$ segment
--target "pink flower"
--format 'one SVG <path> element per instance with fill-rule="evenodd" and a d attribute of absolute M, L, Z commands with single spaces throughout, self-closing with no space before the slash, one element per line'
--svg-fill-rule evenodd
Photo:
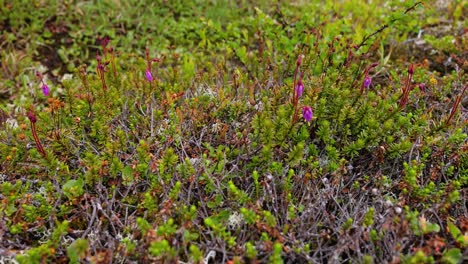
<path fill-rule="evenodd" d="M 313 112 L 311 108 L 312 107 L 306 106 L 304 106 L 303 109 L 303 118 L 308 122 L 310 122 L 312 118 L 313 114 Z"/>
<path fill-rule="evenodd" d="M 47 97 L 49 94 L 50 90 L 47 84 L 43 83 L 41 87 L 42 89 L 43 94 Z"/>
<path fill-rule="evenodd" d="M 366 75 L 366 76 L 363 82 L 363 87 L 365 88 L 369 88 L 371 84 L 372 80 L 370 77 L 371 76 Z"/>
<path fill-rule="evenodd" d="M 153 77 L 151 72 L 148 68 L 145 73 L 146 79 L 150 82 L 154 81 L 153 80 Z"/>

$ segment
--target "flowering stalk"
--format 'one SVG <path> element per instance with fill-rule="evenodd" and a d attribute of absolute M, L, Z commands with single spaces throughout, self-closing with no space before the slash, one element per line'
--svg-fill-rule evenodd
<path fill-rule="evenodd" d="M 304 55 L 300 54 L 296 62 L 296 66 L 294 76 L 293 90 L 292 91 L 293 95 L 292 99 L 293 105 L 296 101 L 296 97 L 297 97 L 296 93 L 297 77 L 299 73 L 300 67 L 302 63 L 303 56 Z"/>
<path fill-rule="evenodd" d="M 299 107 L 298 109 L 299 100 L 303 93 L 304 89 L 303 79 L 304 73 L 300 73 L 300 67 L 302 63 L 302 60 L 304 56 L 301 54 L 298 58 L 296 62 L 296 67 L 294 77 L 293 87 L 292 94 L 292 102 L 294 110 L 294 112 L 292 122 L 293 126 L 296 123 L 299 115 Z M 310 122 L 312 118 L 313 114 L 312 108 L 308 106 L 303 106 L 302 109 L 302 115 L 306 122 Z"/>
<path fill-rule="evenodd" d="M 145 53 L 146 54 L 147 66 L 147 67 L 145 71 L 145 76 L 147 80 L 148 80 L 151 84 L 154 79 L 152 73 L 152 63 L 155 62 L 160 62 L 160 59 L 156 58 L 151 58 L 150 59 L 149 50 L 147 47 Z"/>
<path fill-rule="evenodd" d="M 451 110 L 450 114 L 447 120 L 446 119 L 446 124 L 448 125 L 455 114 L 462 99 L 464 94 L 466 91 L 468 87 L 468 84 L 466 84 L 463 89 L 460 95 L 456 98 Z"/>
<path fill-rule="evenodd" d="M 97 42 L 103 49 L 104 56 L 105 60 L 107 58 L 107 54 L 108 50 L 107 45 L 109 44 L 110 40 L 108 36 L 100 37 L 99 35 L 96 40 L 97 40 Z"/>
<path fill-rule="evenodd" d="M 91 116 L 92 114 L 92 92 L 89 86 L 89 84 L 87 80 L 86 65 L 82 65 L 79 70 L 78 74 L 87 92 L 85 97 L 87 101 L 89 109 L 88 115 Z"/>
<path fill-rule="evenodd" d="M 98 64 L 96 69 L 97 73 L 101 80 L 104 92 L 105 91 L 107 91 L 107 86 L 105 78 L 105 75 L 106 67 L 109 63 L 110 62 L 106 62 L 102 63 L 102 59 L 100 55 L 97 55 L 96 57 Z"/>
<path fill-rule="evenodd" d="M 344 65 L 347 69 L 349 67 L 352 60 L 354 56 L 353 49 L 356 50 L 358 49 L 357 45 L 350 45 L 347 58 L 345 60 Z"/>
<path fill-rule="evenodd" d="M 108 46 L 110 42 L 110 38 L 108 36 L 104 36 L 104 37 L 99 36 L 96 38 L 96 42 L 102 47 L 104 56 L 104 59 L 107 60 L 107 56 L 110 52 L 111 57 L 110 59 L 110 63 L 111 63 L 114 76 L 115 77 L 117 77 L 117 73 L 115 65 L 115 61 L 114 50 L 112 46 Z M 107 65 L 109 62 L 106 63 L 106 64 Z"/>
<path fill-rule="evenodd" d="M 58 139 L 60 139 L 60 130 L 61 116 L 59 111 L 64 108 L 65 105 L 66 104 L 58 99 L 52 98 L 48 98 L 49 109 L 51 116 L 52 122 L 55 128 L 54 132 L 54 136 Z"/>
<path fill-rule="evenodd" d="M 37 118 L 32 108 L 28 111 L 27 116 L 30 121 L 32 134 L 38 150 L 40 154 L 44 157 L 46 157 L 46 154 L 37 134 L 37 132 L 35 124 L 37 122 Z"/>
<path fill-rule="evenodd" d="M 363 93 L 365 89 L 369 88 L 372 82 L 372 80 L 370 76 L 369 75 L 370 70 L 371 70 L 379 65 L 379 63 L 373 63 L 368 67 L 364 73 L 364 78 L 363 83 L 361 87 L 361 94 Z"/>
<path fill-rule="evenodd" d="M 45 97 L 49 96 L 50 91 L 49 87 L 44 81 L 42 73 L 38 72 L 36 72 L 36 77 L 40 80 L 41 84 L 41 88 L 44 95 Z"/>
<path fill-rule="evenodd" d="M 414 72 L 414 68 L 413 64 L 410 64 L 408 68 L 408 76 L 406 80 L 405 84 L 402 88 L 402 95 L 399 103 L 399 107 L 402 108 L 408 103 L 408 98 L 409 94 L 412 89 L 411 82 Z"/>
<path fill-rule="evenodd" d="M 292 93 L 292 102 L 294 110 L 293 118 L 292 120 L 292 124 L 293 124 L 297 121 L 298 115 L 298 103 L 299 99 L 303 92 L 304 86 L 302 81 L 303 77 L 303 74 L 300 74 L 300 66 L 301 66 L 304 55 L 300 54 L 296 62 L 296 66 L 294 75 L 294 79 Z M 298 78 L 299 75 L 299 80 Z"/>

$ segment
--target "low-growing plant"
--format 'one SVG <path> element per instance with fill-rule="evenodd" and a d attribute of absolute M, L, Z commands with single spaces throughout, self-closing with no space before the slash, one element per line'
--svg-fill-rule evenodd
<path fill-rule="evenodd" d="M 10 79 L 6 86 L 17 90 L 9 93 L 6 105 L 1 107 L 0 124 L 0 225 L 4 226 L 0 245 L 20 263 L 194 262 L 241 263 L 401 262 L 405 263 L 460 262 L 466 245 L 465 195 L 467 150 L 465 66 L 461 64 L 451 70 L 437 71 L 425 64 L 426 57 L 398 54 L 396 42 L 409 38 L 418 29 L 429 29 L 428 20 L 440 14 L 421 1 L 409 1 L 334 3 L 258 2 L 256 6 L 244 1 L 203 1 L 190 5 L 182 1 L 148 2 L 144 13 L 140 2 L 118 3 L 104 1 L 92 6 L 88 3 L 39 4 L 29 19 L 24 6 L 2 5 L 1 26 L 4 31 L 2 46 L 15 53 L 41 53 L 27 66 L 1 53 L 2 79 Z M 43 69 L 39 64 L 47 55 L 37 42 L 43 42 L 58 54 L 63 70 Z M 427 38 L 431 45 L 441 44 L 442 52 L 453 51 L 453 63 L 458 63 L 462 43 Z M 55 17 L 47 18 L 38 11 L 48 11 L 59 10 Z M 55 78 L 66 71 L 74 72 L 66 78 Z M 92 24 L 100 34 L 89 32 Z M 45 34 L 36 27 L 45 24 Z"/>

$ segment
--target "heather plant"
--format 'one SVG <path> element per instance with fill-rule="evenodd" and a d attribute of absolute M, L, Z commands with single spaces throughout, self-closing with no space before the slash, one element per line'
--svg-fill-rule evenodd
<path fill-rule="evenodd" d="M 432 32 L 432 22 L 445 15 L 437 8 L 420 1 L 382 1 L 343 3 L 275 3 L 259 1 L 256 6 L 244 1 L 205 1 L 189 4 L 183 1 L 111 3 L 104 1 L 91 5 L 87 3 L 39 4 L 29 19 L 25 5 L 2 5 L 2 47 L 12 51 L 9 56 L 2 52 L 1 67 L 7 93 L 0 114 L 0 231 L 0 259 L 26 263 L 112 263 L 173 263 L 307 263 L 324 262 L 461 263 L 466 252 L 467 213 L 465 204 L 467 179 L 466 66 L 458 60 L 463 56 L 464 35 L 453 33 L 454 42 L 439 48 L 432 37 L 417 37 L 420 30 Z M 413 37 L 442 52 L 446 68 L 430 53 L 401 52 Z M 44 48 L 57 52 L 60 66 L 50 64 Z M 455 22 L 462 20 L 458 3 L 451 8 Z M 56 15 L 47 19 L 43 13 L 54 10 Z M 47 33 L 40 33 L 40 25 L 44 23 Z M 44 96 L 36 96 L 38 84 Z M 38 41 L 24 46 L 33 37 Z M 89 30 L 95 26 L 99 36 Z"/>

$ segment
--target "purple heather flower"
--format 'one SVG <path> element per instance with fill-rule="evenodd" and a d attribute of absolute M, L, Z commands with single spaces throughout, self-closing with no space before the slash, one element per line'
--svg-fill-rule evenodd
<path fill-rule="evenodd" d="M 43 83 L 41 87 L 44 95 L 47 97 L 49 94 L 50 90 L 47 84 Z"/>
<path fill-rule="evenodd" d="M 304 106 L 303 109 L 303 118 L 308 122 L 310 122 L 312 118 L 313 114 L 313 112 L 311 108 L 311 107 L 308 106 Z"/>
<path fill-rule="evenodd" d="M 371 84 L 372 80 L 370 76 L 366 75 L 366 76 L 363 83 L 363 87 L 365 88 L 369 88 Z"/>
<path fill-rule="evenodd" d="M 300 98 L 303 92 L 304 88 L 304 86 L 301 80 L 299 80 L 296 86 L 296 92 L 297 98 Z"/>
<path fill-rule="evenodd" d="M 149 82 L 153 81 L 153 77 L 151 72 L 148 68 L 145 73 L 146 78 Z"/>

